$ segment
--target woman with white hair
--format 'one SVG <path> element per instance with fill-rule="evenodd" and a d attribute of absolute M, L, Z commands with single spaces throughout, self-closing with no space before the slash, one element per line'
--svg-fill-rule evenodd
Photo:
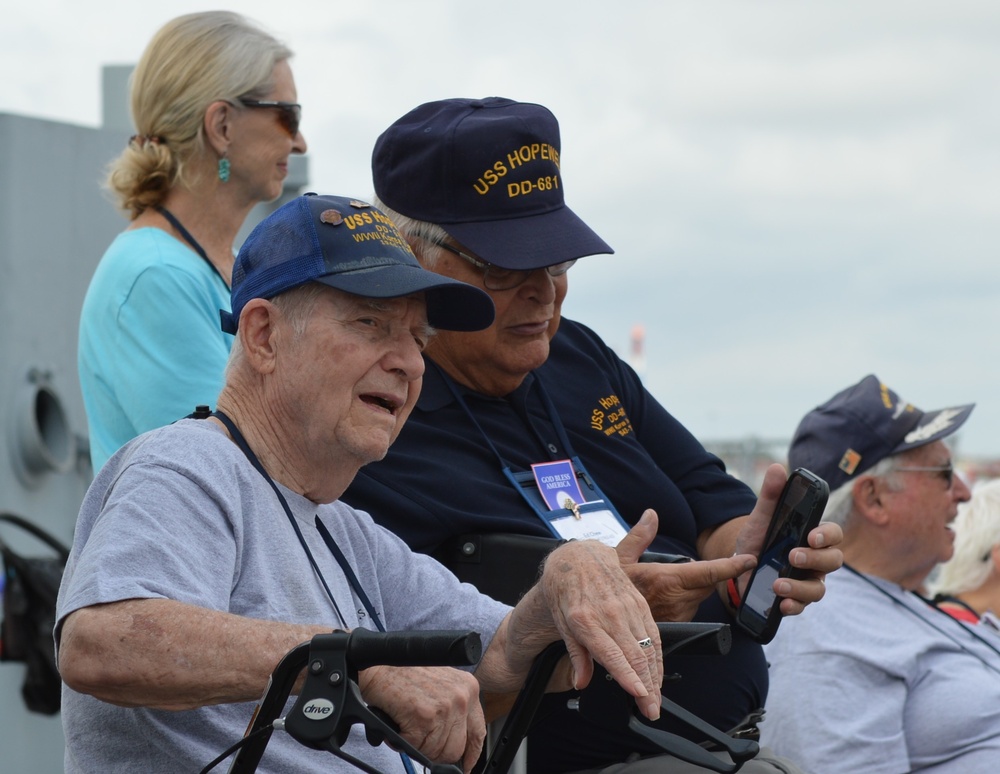
<path fill-rule="evenodd" d="M 988 622 L 1000 628 L 997 617 L 1000 612 L 1000 479 L 994 479 L 973 489 L 970 501 L 958 505 L 958 514 L 951 527 L 956 531 L 953 557 L 940 566 L 927 585 L 937 606 L 957 619 L 973 623 Z"/>

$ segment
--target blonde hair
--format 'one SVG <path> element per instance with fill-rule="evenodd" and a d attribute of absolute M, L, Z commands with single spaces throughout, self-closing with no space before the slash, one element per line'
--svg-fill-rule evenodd
<path fill-rule="evenodd" d="M 184 166 L 205 149 L 204 120 L 206 110 L 213 101 L 265 96 L 273 87 L 272 75 L 275 65 L 291 57 L 290 49 L 241 15 L 223 10 L 179 16 L 162 27 L 150 41 L 130 79 L 131 114 L 137 133 L 123 153 L 111 163 L 105 185 L 133 220 L 146 209 L 162 203 L 173 186 L 195 184 Z"/>
<path fill-rule="evenodd" d="M 986 581 L 993 566 L 989 556 L 993 547 L 1000 544 L 1000 479 L 995 479 L 974 488 L 969 501 L 959 504 L 957 517 L 953 523 L 955 535 L 954 555 L 940 567 L 927 586 L 931 594 L 957 595 L 977 589 Z"/>

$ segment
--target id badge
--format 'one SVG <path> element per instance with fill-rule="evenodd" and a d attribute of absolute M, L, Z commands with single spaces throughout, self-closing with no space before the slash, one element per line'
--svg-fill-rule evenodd
<path fill-rule="evenodd" d="M 538 493 L 548 510 L 537 509 L 551 531 L 564 540 L 597 540 L 612 547 L 616 546 L 628 532 L 628 528 L 615 511 L 603 498 L 603 493 L 590 481 L 586 495 L 581 487 L 581 481 L 574 464 L 575 460 L 558 460 L 554 462 L 540 462 L 530 466 Z"/>
<path fill-rule="evenodd" d="M 626 535 L 627 530 L 615 514 L 610 511 L 603 500 L 580 503 L 575 509 L 552 511 L 549 515 L 549 527 L 560 537 L 566 540 L 597 540 L 611 547 L 617 546 Z"/>

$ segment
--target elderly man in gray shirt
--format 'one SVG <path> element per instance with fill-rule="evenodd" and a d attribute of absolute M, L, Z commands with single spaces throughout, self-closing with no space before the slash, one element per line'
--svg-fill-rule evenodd
<path fill-rule="evenodd" d="M 971 493 L 955 470 L 945 438 L 958 430 L 972 412 L 972 404 L 925 413 L 905 401 L 872 374 L 809 413 L 800 424 L 789 450 L 789 465 L 806 467 L 826 479 L 833 490 L 824 519 L 842 524 L 845 567 L 828 578 L 823 608 L 784 621 L 773 642 L 765 648 L 770 664 L 771 687 L 761 739 L 815 774 L 900 774 L 917 771 L 939 774 L 993 774 L 1000 763 L 1000 640 L 993 632 L 960 622 L 933 606 L 919 594 L 931 569 L 952 555 L 954 536 L 949 525 Z"/>

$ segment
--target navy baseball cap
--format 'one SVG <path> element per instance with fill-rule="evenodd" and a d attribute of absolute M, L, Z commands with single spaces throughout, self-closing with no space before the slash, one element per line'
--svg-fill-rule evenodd
<path fill-rule="evenodd" d="M 790 468 L 804 467 L 824 479 L 832 491 L 869 469 L 884 458 L 931 443 L 954 433 L 969 417 L 975 404 L 924 412 L 904 401 L 874 375 L 868 375 L 858 383 L 838 393 L 827 402 L 808 413 L 799 424 L 790 446 L 788 460 Z"/>
<path fill-rule="evenodd" d="M 439 225 L 464 246 L 486 261 L 506 269 L 532 270 L 594 254 L 615 252 L 564 203 L 564 183 L 560 168 L 560 137 L 557 119 L 545 106 L 496 97 L 481 99 L 450 99 L 425 103 L 398 119 L 378 138 L 373 152 L 372 163 L 375 191 L 382 203 L 406 217 Z"/>
<path fill-rule="evenodd" d="M 240 249 L 234 266 L 231 296 L 232 313 L 220 310 L 223 331 L 235 334 L 243 307 L 252 298 L 268 299 L 305 283 L 315 281 L 354 295 L 372 298 L 394 298 L 424 291 L 429 325 L 437 328 L 464 331 L 481 330 L 491 325 L 494 318 L 494 306 L 488 294 L 470 285 L 423 269 L 389 218 L 368 203 L 344 197 L 305 194 L 279 207 L 254 228 Z"/>

